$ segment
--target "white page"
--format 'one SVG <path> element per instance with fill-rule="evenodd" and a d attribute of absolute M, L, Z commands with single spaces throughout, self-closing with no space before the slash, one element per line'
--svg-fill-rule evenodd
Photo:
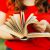
<path fill-rule="evenodd" d="M 25 24 L 25 16 L 24 11 L 21 11 L 21 20 L 22 28 L 24 28 Z"/>
<path fill-rule="evenodd" d="M 28 34 L 27 38 L 28 37 L 29 38 L 33 38 L 44 37 L 50 37 L 50 33 L 46 32 L 47 33 L 32 33 Z"/>
<path fill-rule="evenodd" d="M 0 31 L 3 31 L 3 33 L 8 33 L 13 35 L 19 38 L 23 38 L 23 35 L 17 32 L 12 31 L 10 28 L 5 25 L 1 25 L 3 26 L 0 26 Z M 3 28 L 3 29 L 2 30 L 2 28 Z"/>
<path fill-rule="evenodd" d="M 21 32 L 22 32 L 21 25 L 20 14 L 14 14 L 12 18 L 14 21 L 14 22 L 16 26 L 16 28 L 17 26 L 20 31 Z M 13 19 L 13 18 L 14 18 L 15 19 Z"/>
<path fill-rule="evenodd" d="M 26 23 L 30 21 L 32 19 L 36 19 L 36 15 L 35 18 L 33 13 L 32 12 L 26 21 Z"/>
<path fill-rule="evenodd" d="M 26 21 L 24 29 L 24 34 L 26 34 L 27 36 L 28 30 L 27 32 L 27 27 L 29 24 L 38 22 L 39 21 L 35 18 L 37 17 L 35 16 L 32 14 L 31 14 Z"/>

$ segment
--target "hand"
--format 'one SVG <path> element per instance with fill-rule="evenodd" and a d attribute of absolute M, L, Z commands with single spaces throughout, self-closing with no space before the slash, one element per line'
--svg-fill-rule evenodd
<path fill-rule="evenodd" d="M 50 32 L 50 24 L 48 24 L 46 30 L 46 32 Z"/>
<path fill-rule="evenodd" d="M 7 14 L 1 11 L 0 12 L 0 25 L 2 25 L 5 21 L 6 15 Z"/>
<path fill-rule="evenodd" d="M 40 22 L 36 23 L 33 24 L 34 28 L 39 32 L 45 32 L 46 28 L 48 24 L 49 23 L 45 20 L 41 20 Z"/>
<path fill-rule="evenodd" d="M 44 26 L 45 25 L 40 24 L 36 24 L 34 23 L 33 25 L 35 30 L 37 30 L 39 32 L 45 32 L 46 27 L 45 29 Z"/>

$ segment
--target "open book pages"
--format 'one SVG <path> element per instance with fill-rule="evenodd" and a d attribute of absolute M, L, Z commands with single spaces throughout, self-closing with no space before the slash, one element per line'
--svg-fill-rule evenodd
<path fill-rule="evenodd" d="M 21 38 L 20 39 L 24 37 L 24 35 L 23 34 L 19 34 L 19 33 L 14 31 L 11 29 L 6 25 L 2 25 L 0 28 L 0 31 L 3 33 L 8 33 L 17 37 L 17 38 Z M 2 28 L 3 28 L 3 29 L 2 30 Z"/>
<path fill-rule="evenodd" d="M 32 33 L 28 34 L 27 38 L 32 38 L 43 37 L 50 37 L 50 33 L 46 32 L 47 33 Z"/>
<path fill-rule="evenodd" d="M 20 14 L 13 14 L 13 16 L 10 16 L 10 18 L 7 19 L 7 21 L 4 24 L 0 26 L 0 29 L 2 31 L 2 33 L 9 33 L 9 34 L 13 35 L 18 38 L 21 39 L 21 38 L 26 38 L 27 40 L 28 38 L 36 38 L 36 37 L 50 37 L 50 34 L 49 33 L 34 33 L 34 32 L 33 33 L 28 33 L 27 27 L 29 24 L 31 24 L 31 23 L 39 23 L 40 24 L 40 22 L 36 19 L 36 16 L 34 16 L 33 12 L 32 14 L 31 13 L 27 20 L 25 21 L 25 16 L 24 16 L 24 12 L 21 11 L 21 15 Z M 47 27 L 44 25 L 45 28 Z M 4 28 L 2 29 L 2 28 Z M 27 38 L 26 38 L 27 37 Z"/>

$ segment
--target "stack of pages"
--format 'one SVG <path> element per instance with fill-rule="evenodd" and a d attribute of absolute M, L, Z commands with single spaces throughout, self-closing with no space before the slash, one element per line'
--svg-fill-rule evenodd
<path fill-rule="evenodd" d="M 0 31 L 2 31 L 2 33 L 8 33 L 16 37 L 17 38 L 22 39 L 26 39 L 24 38 L 28 39 L 31 38 L 44 37 L 50 37 L 50 34 L 48 33 L 36 33 L 38 32 L 34 33 L 35 32 L 31 33 L 28 33 L 27 26 L 32 23 L 39 23 L 37 19 L 36 20 L 36 15 L 35 17 L 33 13 L 29 16 L 27 20 L 25 22 L 25 17 L 24 12 L 21 12 L 21 14 L 12 14 L 14 15 L 9 17 L 11 18 L 7 19 L 7 20 L 4 24 L 0 26 Z M 2 30 L 2 28 L 3 28 L 3 29 Z"/>

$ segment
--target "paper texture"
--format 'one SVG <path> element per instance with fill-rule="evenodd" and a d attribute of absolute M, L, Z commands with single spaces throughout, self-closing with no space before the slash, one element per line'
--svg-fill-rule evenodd
<path fill-rule="evenodd" d="M 50 37 L 50 34 L 48 33 L 33 33 L 35 32 L 31 33 L 28 33 L 27 26 L 32 23 L 39 23 L 40 25 L 40 22 L 36 19 L 36 15 L 35 17 L 33 13 L 31 14 L 30 15 L 26 21 L 25 22 L 25 17 L 24 12 L 21 11 L 21 15 L 19 14 L 12 14 L 14 15 L 9 17 L 11 18 L 7 19 L 7 20 L 1 27 L 0 25 L 0 29 L 2 32 L 3 33 L 8 33 L 13 35 L 20 39 L 26 36 L 28 38 L 26 39 L 31 38 L 44 37 Z M 45 24 L 44 27 L 45 28 L 46 28 Z M 2 27 L 4 29 L 1 29 Z M 43 21 L 42 20 L 42 22 L 43 22 Z"/>

